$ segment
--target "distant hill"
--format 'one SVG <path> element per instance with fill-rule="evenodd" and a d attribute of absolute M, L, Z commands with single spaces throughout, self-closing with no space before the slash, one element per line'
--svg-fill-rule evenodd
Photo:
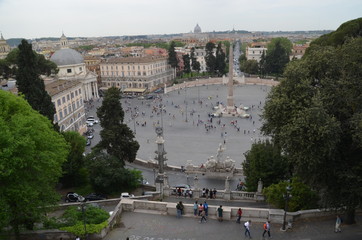
<path fill-rule="evenodd" d="M 312 42 L 311 45 L 332 46 L 336 46 L 343 45 L 346 40 L 350 38 L 362 37 L 362 18 L 358 18 L 344 23 L 336 30 L 328 34 L 323 35 L 317 39 Z"/>
<path fill-rule="evenodd" d="M 20 41 L 24 38 L 10 38 L 12 39 L 8 39 L 6 40 L 7 44 L 11 47 L 16 47 L 22 42 Z"/>

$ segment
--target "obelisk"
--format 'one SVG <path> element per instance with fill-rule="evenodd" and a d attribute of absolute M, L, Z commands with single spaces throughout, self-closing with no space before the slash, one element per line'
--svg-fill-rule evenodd
<path fill-rule="evenodd" d="M 234 112 L 235 110 L 233 94 L 233 63 L 234 65 L 233 56 L 233 45 L 234 44 L 230 43 L 229 54 L 229 80 L 227 85 L 228 87 L 227 106 L 227 112 L 230 113 Z"/>

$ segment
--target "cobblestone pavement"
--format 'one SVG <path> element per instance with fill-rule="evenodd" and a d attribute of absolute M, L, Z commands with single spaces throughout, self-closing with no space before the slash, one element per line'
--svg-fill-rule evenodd
<path fill-rule="evenodd" d="M 215 219 L 208 218 L 207 222 L 201 224 L 198 217 L 183 217 L 179 220 L 174 216 L 165 216 L 154 214 L 150 214 L 146 212 L 124 212 L 122 215 L 122 226 L 113 230 L 104 240 L 125 240 L 128 236 L 130 240 L 207 240 L 223 240 L 246 239 L 244 236 L 244 228 L 242 224 L 237 224 L 234 220 L 219 222 Z M 358 216 L 356 225 L 342 226 L 342 233 L 334 233 L 334 226 L 335 220 L 331 218 L 315 221 L 298 222 L 294 225 L 292 230 L 285 232 L 280 231 L 281 224 L 271 224 L 271 233 L 272 239 L 289 240 L 293 239 L 298 240 L 335 240 L 339 239 L 344 240 L 358 240 L 362 239 L 361 216 Z M 251 236 L 255 239 L 262 239 L 263 227 L 263 223 L 256 223 L 252 222 L 251 230 Z M 241 219 L 244 221 L 247 219 Z"/>

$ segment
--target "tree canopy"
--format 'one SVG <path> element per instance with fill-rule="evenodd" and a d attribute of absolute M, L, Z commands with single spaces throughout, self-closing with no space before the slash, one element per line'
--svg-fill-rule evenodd
<path fill-rule="evenodd" d="M 191 57 L 190 55 L 191 61 L 191 66 L 193 71 L 199 72 L 201 69 L 200 63 L 198 62 L 196 57 L 195 54 L 195 49 L 193 46 L 191 49 Z"/>
<path fill-rule="evenodd" d="M 51 100 L 51 98 L 45 89 L 44 81 L 40 78 L 40 74 L 45 71 L 50 74 L 51 70 L 49 66 L 53 65 L 51 64 L 47 65 L 48 63 L 43 56 L 38 56 L 32 49 L 32 45 L 27 42 L 26 40 L 22 40 L 21 44 L 18 46 L 19 52 L 16 60 L 17 64 L 16 79 L 18 90 L 21 94 L 24 94 L 25 98 L 33 108 L 38 111 L 49 119 L 53 122 L 54 118 L 55 111 L 55 107 Z"/>
<path fill-rule="evenodd" d="M 265 68 L 268 73 L 272 73 L 277 75 L 277 77 L 283 74 L 285 66 L 286 66 L 289 61 L 289 55 L 291 51 L 292 44 L 291 43 L 288 39 L 282 38 L 274 38 L 268 46 L 268 50 L 266 54 L 265 63 Z"/>
<path fill-rule="evenodd" d="M 216 70 L 216 57 L 214 54 L 214 52 L 215 44 L 211 42 L 208 42 L 205 47 L 205 52 L 206 52 L 205 56 L 206 68 L 207 72 L 214 74 Z"/>
<path fill-rule="evenodd" d="M 221 42 L 219 42 L 216 50 L 215 67 L 215 71 L 216 71 L 218 76 L 221 76 L 225 74 L 226 72 L 226 55 L 223 50 Z M 228 63 L 231 64 L 233 63 Z"/>
<path fill-rule="evenodd" d="M 19 230 L 22 225 L 32 230 L 33 223 L 41 218 L 44 214 L 46 209 L 42 207 L 46 207 L 54 203 L 60 199 L 54 190 L 57 182 L 62 173 L 61 167 L 67 156 L 69 148 L 64 139 L 59 133 L 54 130 L 49 120 L 32 109 L 24 99 L 7 92 L 0 90 L 0 130 L 1 128 L 0 141 L 1 148 L 0 155 L 0 193 L 1 197 L 0 204 L 1 228 L 10 225 L 19 239 Z"/>
<path fill-rule="evenodd" d="M 362 201 L 362 163 L 360 159 L 362 152 L 362 104 L 362 84 L 361 80 L 362 72 L 362 37 L 346 40 L 343 45 L 336 48 L 332 46 L 320 46 L 317 40 L 300 61 L 294 61 L 289 64 L 284 73 L 285 79 L 277 87 L 273 88 L 267 99 L 263 114 L 264 124 L 262 128 L 263 132 L 273 137 L 274 141 L 281 146 L 283 152 L 293 167 L 294 174 L 298 176 L 313 187 L 323 192 L 324 204 L 331 206 L 347 206 L 348 222 L 354 222 L 354 209 Z M 326 37 L 322 37 L 324 43 L 329 41 Z"/>
<path fill-rule="evenodd" d="M 168 49 L 168 62 L 171 66 L 172 68 L 176 68 L 178 67 L 178 63 L 177 54 L 175 51 L 176 44 L 173 40 L 170 44 L 169 48 Z"/>
<path fill-rule="evenodd" d="M 125 161 L 132 162 L 135 160 L 137 152 L 139 148 L 139 144 L 134 138 L 134 134 L 127 125 L 123 123 L 124 119 L 124 112 L 121 105 L 120 101 L 121 97 L 119 89 L 112 87 L 106 91 L 102 105 L 97 111 L 97 116 L 99 117 L 102 128 L 100 133 L 101 139 L 99 143 L 95 147 L 96 150 L 106 150 L 108 154 L 109 154 L 117 158 L 123 164 L 120 164 L 124 167 Z"/>

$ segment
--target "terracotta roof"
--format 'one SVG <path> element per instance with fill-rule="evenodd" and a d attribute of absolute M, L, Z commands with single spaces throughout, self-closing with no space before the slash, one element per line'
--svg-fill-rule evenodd
<path fill-rule="evenodd" d="M 55 96 L 55 95 L 64 91 L 66 91 L 74 87 L 79 84 L 81 83 L 78 81 L 57 80 L 57 81 L 52 82 L 45 85 L 46 90 L 49 94 L 51 96 Z"/>
<path fill-rule="evenodd" d="M 167 57 L 159 56 L 154 56 L 152 57 L 130 57 L 118 58 L 114 58 L 108 59 L 106 63 L 148 63 L 163 60 L 167 60 Z"/>

